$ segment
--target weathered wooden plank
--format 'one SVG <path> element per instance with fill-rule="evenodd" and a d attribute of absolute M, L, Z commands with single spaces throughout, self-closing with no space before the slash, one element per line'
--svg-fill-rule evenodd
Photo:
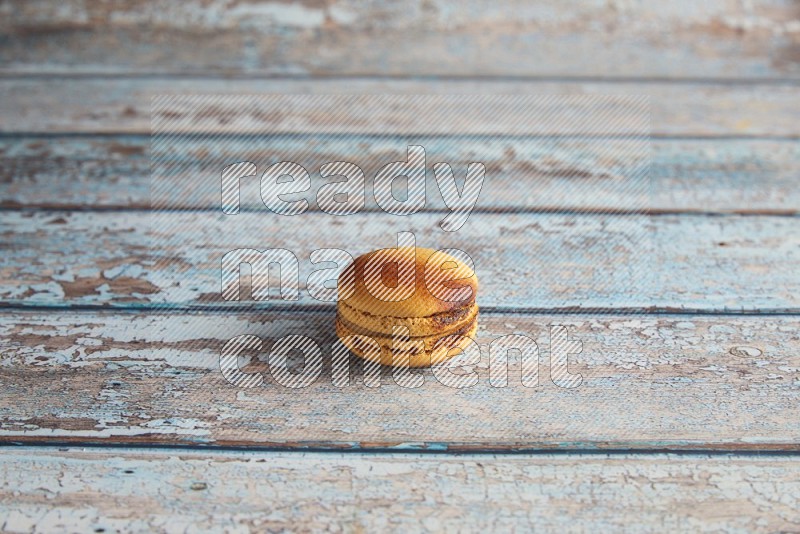
<path fill-rule="evenodd" d="M 0 132 L 70 132 L 151 133 L 151 99 L 164 94 L 246 95 L 278 93 L 328 93 L 475 94 L 585 94 L 625 96 L 648 95 L 650 99 L 652 133 L 657 136 L 800 136 L 800 110 L 796 104 L 800 96 L 800 87 L 793 85 L 622 82 L 488 81 L 480 80 L 446 81 L 358 79 L 302 80 L 273 79 L 231 80 L 200 78 L 135 78 L 129 79 L 99 78 L 38 78 L 0 79 Z M 433 113 L 422 98 L 416 106 L 388 107 L 376 110 L 361 126 L 365 133 L 398 132 L 410 116 L 424 117 Z M 279 113 L 260 113 L 256 116 L 243 114 L 244 130 L 256 133 L 274 132 L 284 117 Z M 230 119 L 205 112 L 195 127 L 230 131 L 238 128 L 237 122 L 224 122 Z M 530 120 L 529 128 L 543 134 L 559 133 L 558 123 L 540 125 Z M 612 129 L 617 134 L 628 133 L 622 121 Z M 642 128 L 638 121 L 630 127 L 638 134 Z M 483 121 L 471 121 L 472 125 L 481 126 Z M 566 121 L 567 125 L 574 128 L 576 121 Z"/>
<path fill-rule="evenodd" d="M 732 0 L 710 0 L 700 3 L 689 0 L 656 3 L 553 1 L 533 4 L 520 0 L 500 5 L 478 1 L 434 0 L 417 5 L 397 4 L 365 4 L 354 1 L 250 4 L 231 5 L 197 0 L 154 5 L 143 2 L 104 4 L 63 1 L 56 6 L 19 0 L 3 4 L 1 67 L 10 72 L 121 73 L 194 73 L 279 75 L 488 76 L 678 77 L 740 79 L 799 78 L 800 14 L 792 0 L 759 0 L 743 3 Z"/>
<path fill-rule="evenodd" d="M 796 311 L 800 302 L 800 280 L 796 266 L 800 255 L 798 218 L 767 216 L 660 216 L 474 213 L 458 232 L 443 232 L 438 225 L 447 213 L 421 212 L 406 218 L 379 212 L 340 217 L 321 213 L 307 213 L 292 217 L 276 215 L 265 209 L 232 216 L 211 212 L 3 212 L 0 221 L 5 255 L 0 273 L 0 297 L 6 305 L 200 306 L 241 305 L 242 309 L 320 305 L 307 291 L 306 281 L 312 271 L 323 268 L 310 263 L 309 254 L 319 248 L 339 248 L 353 255 L 397 245 L 397 232 L 414 232 L 417 245 L 460 249 L 472 256 L 481 284 L 480 305 L 496 309 L 544 308 L 735 311 Z M 270 300 L 233 302 L 221 300 L 221 258 L 226 252 L 239 248 L 285 248 L 297 256 L 299 265 L 299 300 L 279 301 L 276 275 L 270 283 L 274 291 Z"/>
<path fill-rule="evenodd" d="M 0 525 L 5 532 L 120 531 L 184 531 L 225 532 L 236 530 L 367 532 L 382 531 L 511 531 L 523 525 L 546 531 L 709 531 L 786 532 L 798 529 L 798 501 L 792 497 L 800 491 L 800 465 L 795 458 L 688 455 L 545 455 L 523 456 L 466 455 L 454 456 L 407 454 L 373 455 L 298 453 L 209 452 L 76 449 L 8 448 L 0 450 L 0 470 L 6 483 L 0 488 L 4 520 Z"/>
<path fill-rule="evenodd" d="M 631 143 L 612 139 L 604 141 L 553 139 L 488 138 L 480 140 L 467 139 L 451 145 L 447 152 L 454 169 L 463 168 L 471 161 L 480 160 L 488 165 L 487 183 L 478 203 L 479 209 L 545 211 L 554 207 L 583 210 L 604 209 L 620 210 L 633 203 L 625 181 L 600 179 L 618 175 L 621 168 L 632 168 L 645 154 L 622 150 Z M 695 211 L 721 213 L 764 213 L 797 214 L 800 210 L 800 191 L 795 185 L 800 169 L 800 142 L 781 140 L 710 140 L 654 139 L 650 145 L 650 192 L 645 204 L 653 212 Z M 149 208 L 151 197 L 150 138 L 143 136 L 23 136 L 0 138 L 0 208 Z M 192 167 L 207 159 L 234 161 L 245 159 L 253 160 L 263 168 L 274 161 L 301 159 L 310 172 L 322 163 L 344 158 L 350 161 L 389 161 L 402 143 L 371 135 L 347 139 L 265 137 L 258 139 L 182 139 L 179 153 L 174 153 L 175 166 Z M 207 180 L 185 173 L 158 177 L 164 188 L 180 188 L 187 194 L 172 205 L 182 208 L 219 208 L 218 177 Z M 428 207 L 439 209 L 445 208 L 432 175 L 428 182 Z M 261 207 L 257 195 L 244 182 L 243 209 Z M 312 188 L 316 192 L 324 180 L 312 171 Z M 366 209 L 377 209 L 373 198 L 368 195 Z M 574 187 L 591 180 L 593 187 Z"/>
<path fill-rule="evenodd" d="M 435 379 L 430 370 L 421 371 L 425 383 L 415 389 L 397 385 L 387 367 L 377 388 L 365 387 L 362 368 L 352 356 L 350 385 L 334 386 L 331 370 L 331 343 L 335 340 L 333 312 L 192 313 L 142 314 L 127 312 L 14 312 L 0 313 L 0 341 L 4 351 L 0 368 L 0 440 L 7 442 L 52 442 L 270 446 L 292 448 L 486 450 L 557 449 L 661 449 L 800 450 L 800 317 L 661 316 L 657 317 L 549 315 L 482 313 L 477 341 L 482 350 L 481 360 L 460 370 L 476 373 L 477 382 L 469 388 L 453 389 Z M 311 386 L 295 389 L 283 386 L 270 374 L 268 355 L 277 337 L 305 334 L 319 344 L 324 362 L 322 373 Z M 507 387 L 493 387 L 489 381 L 488 344 L 511 332 L 534 338 L 541 350 L 539 387 L 522 386 L 519 361 L 512 356 Z M 241 390 L 224 379 L 219 364 L 221 347 L 231 338 L 246 334 L 260 336 L 264 348 L 242 363 L 246 372 L 262 372 L 263 385 Z M 582 353 L 569 356 L 569 372 L 583 376 L 579 387 L 559 388 L 550 379 L 550 324 L 568 325 L 571 337 L 582 344 Z"/>

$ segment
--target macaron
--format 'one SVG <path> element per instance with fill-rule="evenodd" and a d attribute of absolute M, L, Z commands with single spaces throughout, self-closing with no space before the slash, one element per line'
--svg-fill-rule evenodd
<path fill-rule="evenodd" d="M 478 307 L 476 303 L 478 281 L 473 268 L 453 255 L 427 248 L 399 247 L 371 252 L 358 257 L 339 275 L 336 326 L 337 337 L 356 355 L 367 360 L 379 360 L 384 365 L 400 365 L 412 367 L 427 367 L 457 355 L 476 337 L 478 320 Z"/>

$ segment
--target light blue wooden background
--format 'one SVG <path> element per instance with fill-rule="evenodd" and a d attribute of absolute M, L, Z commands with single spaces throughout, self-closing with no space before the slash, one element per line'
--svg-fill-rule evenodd
<path fill-rule="evenodd" d="M 800 223 L 800 4 L 791 0 L 490 2 L 439 0 L 404 3 L 332 1 L 277 2 L 57 3 L 9 1 L 0 2 L 0 338 L 0 531 L 44 531 L 451 530 L 661 530 L 792 531 L 800 528 L 798 453 L 800 449 Z M 290 395 L 275 386 L 242 392 L 224 383 L 216 363 L 221 342 L 243 331 L 305 333 L 330 341 L 330 311 L 263 306 L 254 312 L 203 300 L 200 290 L 171 288 L 153 264 L 149 221 L 150 99 L 163 93 L 426 93 L 643 94 L 651 97 L 653 288 L 616 292 L 598 316 L 541 304 L 537 287 L 554 276 L 526 246 L 543 236 L 565 245 L 591 234 L 601 244 L 618 222 L 613 215 L 547 213 L 547 204 L 519 192 L 555 184 L 539 168 L 524 181 L 500 175 L 462 242 L 481 245 L 488 274 L 479 343 L 512 332 L 528 332 L 546 345 L 548 323 L 572 324 L 585 349 L 574 364 L 586 381 L 578 390 L 477 387 L 455 392 L 431 381 L 418 391 L 387 384 L 378 395 L 359 384 L 339 390 L 326 379 Z M 310 250 L 337 236 L 358 236 L 358 247 L 377 248 L 392 225 L 378 213 L 366 213 L 308 237 L 284 221 L 276 229 L 277 240 Z M 215 230 L 193 228 L 192 211 L 213 206 L 214 196 L 202 189 L 187 200 L 171 238 L 213 243 Z M 169 269 L 211 273 L 209 251 L 200 249 Z M 615 204 L 613 190 L 607 198 L 576 197 L 575 212 Z M 559 293 L 568 305 L 597 304 L 591 291 Z M 515 141 L 479 142 L 473 149 L 502 155 Z M 376 155 L 385 149 L 380 138 L 366 136 L 362 150 Z M 420 235 L 429 235 L 438 218 L 418 221 Z M 616 268 L 600 259 L 592 268 L 601 275 Z M 514 283 L 499 279 L 501 257 Z M 576 162 L 561 161 L 567 177 Z M 164 315 L 164 303 L 182 308 Z M 216 149 L 198 144 L 197 155 Z"/>

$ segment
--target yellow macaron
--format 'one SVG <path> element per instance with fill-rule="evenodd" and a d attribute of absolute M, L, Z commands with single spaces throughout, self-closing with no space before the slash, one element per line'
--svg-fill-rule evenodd
<path fill-rule="evenodd" d="M 476 301 L 478 282 L 472 267 L 448 253 L 426 248 L 401 247 L 379 250 L 360 256 L 341 273 L 338 281 L 339 299 L 337 307 L 336 328 L 337 335 L 352 352 L 365 359 L 376 360 L 380 350 L 380 362 L 385 365 L 407 365 L 411 367 L 426 367 L 440 362 L 458 354 L 476 335 L 478 311 Z"/>

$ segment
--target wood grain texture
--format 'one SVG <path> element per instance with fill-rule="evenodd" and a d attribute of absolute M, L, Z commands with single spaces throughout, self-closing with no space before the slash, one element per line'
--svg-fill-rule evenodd
<path fill-rule="evenodd" d="M 6 483 L 0 489 L 4 519 L 0 526 L 6 532 L 58 532 L 69 528 L 87 532 L 146 531 L 182 532 L 285 531 L 373 532 L 378 531 L 505 531 L 527 526 L 543 532 L 575 532 L 599 529 L 645 532 L 702 531 L 792 532 L 800 526 L 797 500 L 792 497 L 800 490 L 800 465 L 794 458 L 687 455 L 614 455 L 458 456 L 399 454 L 380 456 L 358 456 L 347 454 L 210 452 L 119 450 L 71 450 L 7 448 L 0 450 L 0 470 Z"/>
<path fill-rule="evenodd" d="M 414 231 L 417 246 L 456 247 L 471 255 L 481 283 L 480 305 L 489 308 L 518 309 L 605 308 L 643 310 L 761 311 L 788 312 L 797 311 L 800 280 L 796 268 L 800 247 L 797 217 L 749 216 L 643 216 L 474 213 L 459 232 L 443 232 L 439 226 L 446 213 L 421 212 L 407 218 L 381 212 L 339 217 L 317 212 L 291 217 L 275 215 L 264 209 L 231 217 L 212 212 L 3 212 L 0 229 L 6 251 L 0 277 L 0 297 L 6 305 L 191 306 L 239 305 L 241 309 L 289 309 L 321 303 L 308 294 L 305 282 L 312 271 L 323 267 L 311 264 L 308 254 L 319 248 L 340 248 L 355 256 L 375 249 L 397 246 L 396 232 Z M 278 300 L 276 275 L 269 284 L 276 291 L 269 301 L 222 301 L 221 296 L 221 257 L 227 252 L 239 248 L 285 248 L 297 256 L 299 264 L 299 301 Z"/>
<path fill-rule="evenodd" d="M 446 386 L 425 369 L 423 386 L 413 389 L 396 384 L 387 367 L 377 388 L 365 387 L 361 365 L 352 356 L 350 385 L 339 387 L 332 382 L 330 348 L 335 338 L 333 312 L 179 313 L 8 311 L 0 315 L 0 343 L 4 349 L 0 369 L 0 439 L 5 442 L 54 442 L 265 446 L 295 449 L 313 448 L 434 450 L 455 452 L 468 450 L 593 449 L 656 450 L 700 449 L 721 450 L 800 450 L 800 336 L 800 319 L 796 316 L 745 317 L 681 316 L 637 317 L 482 313 L 476 341 L 483 351 L 480 362 L 463 366 L 460 372 L 477 374 L 477 383 L 461 390 Z M 324 362 L 322 374 L 307 388 L 282 387 L 269 370 L 269 353 L 276 339 L 292 334 L 308 335 L 321 346 Z M 489 384 L 488 343 L 511 332 L 534 338 L 541 350 L 539 387 L 522 386 L 519 360 L 512 356 L 506 388 Z M 242 334 L 258 335 L 264 342 L 263 350 L 248 354 L 241 364 L 246 372 L 263 373 L 263 385 L 241 390 L 224 379 L 219 367 L 220 349 L 229 339 Z M 571 337 L 582 343 L 582 353 L 569 356 L 569 372 L 582 374 L 581 386 L 562 389 L 550 381 L 550 324 L 568 325 Z"/>
<path fill-rule="evenodd" d="M 61 1 L 57 6 L 19 0 L 3 3 L 1 67 L 8 72 L 123 73 L 192 73 L 230 75 L 290 75 L 311 76 L 342 75 L 421 76 L 626 77 L 749 79 L 800 78 L 800 10 L 792 0 L 756 0 L 744 3 L 732 0 L 678 1 L 661 3 L 552 1 L 533 4 L 519 0 L 499 5 L 479 1 L 432 0 L 420 3 L 362 3 L 352 0 L 231 4 L 219 1 L 168 2 L 155 5 L 141 1 L 109 4 L 85 3 L 75 0 Z"/>
<path fill-rule="evenodd" d="M 477 80 L 447 81 L 358 79 L 304 80 L 269 79 L 229 80 L 202 78 L 40 78 L 0 78 L 0 132 L 30 132 L 151 133 L 151 101 L 154 96 L 168 94 L 245 95 L 279 93 L 350 94 L 354 93 L 383 94 L 547 94 L 646 95 L 650 97 L 652 133 L 656 136 L 741 136 L 800 137 L 800 111 L 796 103 L 800 97 L 800 87 L 792 84 L 784 85 L 628 82 L 486 81 Z M 384 109 L 370 117 L 367 130 L 374 133 L 398 130 L 397 121 L 412 116 L 424 116 L 431 113 L 430 108 L 405 106 L 400 110 Z M 273 113 L 256 117 L 244 116 L 249 132 L 270 132 L 276 125 Z M 237 125 L 211 113 L 196 125 L 206 130 L 222 127 L 229 131 Z M 616 133 L 625 133 L 622 128 L 616 128 Z M 552 133 L 541 127 L 543 134 Z"/>
<path fill-rule="evenodd" d="M 797 174 L 800 170 L 800 6 L 793 0 L 638 2 L 514 2 L 501 8 L 479 0 L 427 0 L 417 5 L 355 3 L 351 0 L 251 3 L 194 0 L 165 4 L 60 2 L 56 4 L 12 0 L 0 3 L 0 304 L 0 442 L 34 444 L 40 447 L 0 448 L 0 531 L 205 531 L 323 529 L 343 531 L 452 530 L 505 531 L 526 523 L 543 530 L 797 531 L 800 470 L 800 296 Z M 553 156 L 556 140 L 536 159 L 501 168 L 464 231 L 449 236 L 440 231 L 441 198 L 435 195 L 428 212 L 405 221 L 375 212 L 337 221 L 316 212 L 294 219 L 267 214 L 249 200 L 233 231 L 213 211 L 217 189 L 200 187 L 181 199 L 180 214 L 148 213 L 151 99 L 160 94 L 331 93 L 484 93 L 649 95 L 653 138 L 653 210 L 705 215 L 570 215 L 569 210 L 629 209 L 625 187 L 576 188 L 570 198 L 553 198 L 578 181 L 613 175 L 622 160 L 586 148 L 578 158 Z M 447 388 L 426 369 L 420 389 L 401 388 L 384 368 L 380 388 L 367 388 L 355 357 L 350 385 L 340 389 L 331 380 L 332 307 L 309 299 L 305 285 L 312 249 L 338 246 L 355 254 L 392 244 L 397 230 L 415 230 L 421 245 L 456 246 L 472 253 L 482 282 L 481 361 L 460 370 L 479 378 L 467 389 Z M 300 255 L 301 301 L 234 305 L 219 300 L 219 256 L 235 246 L 285 247 Z M 343 152 L 334 144 L 306 147 L 288 138 L 308 131 L 261 107 L 256 114 L 203 111 L 169 115 L 194 131 L 270 134 L 276 143 L 258 156 L 281 159 L 298 148 L 313 159 Z M 269 349 L 285 334 L 310 335 L 324 351 L 323 376 L 299 390 L 280 386 L 270 370 Z M 512 356 L 508 388 L 489 385 L 488 345 L 509 332 L 532 336 L 542 349 L 539 387 L 523 387 L 519 361 Z M 218 367 L 221 346 L 242 333 L 261 336 L 265 350 L 242 359 L 246 371 L 263 374 L 264 385 L 244 390 L 227 383 Z M 387 106 L 361 125 L 363 154 L 379 160 L 389 152 L 379 137 L 396 131 L 408 114 L 437 120 L 436 109 L 422 102 L 398 110 Z M 570 357 L 570 370 L 584 379 L 577 389 L 558 388 L 549 378 L 549 327 L 566 323 L 584 351 Z M 532 151 L 526 140 L 499 137 L 463 146 L 457 164 L 481 150 L 490 157 Z M 526 133 L 545 136 L 609 134 L 605 125 L 587 121 L 577 129 L 540 119 Z M 234 157 L 240 150 L 194 143 L 186 158 Z M 471 121 L 487 133 L 514 133 L 499 113 L 495 122 Z M 612 134 L 641 134 L 641 122 L 618 123 Z M 330 130 L 338 109 L 312 110 Z M 68 450 L 90 444 L 151 448 Z M 389 449 L 463 454 L 388 454 Z M 310 453 L 314 449 L 345 450 L 362 454 Z M 696 451 L 734 451 L 736 455 L 699 455 Z M 251 448 L 248 452 L 214 451 L 223 446 Z M 629 452 L 611 455 L 585 454 L 588 450 Z M 584 118 L 586 105 L 566 110 Z"/>
<path fill-rule="evenodd" d="M 609 187 L 602 187 L 602 178 L 619 176 L 620 168 L 630 168 L 644 156 L 623 149 L 632 143 L 610 139 L 603 142 L 584 140 L 490 138 L 460 141 L 449 160 L 455 170 L 476 159 L 487 163 L 487 181 L 478 203 L 478 209 L 545 211 L 554 207 L 579 210 L 620 209 L 647 206 L 651 212 L 684 212 L 800 214 L 800 192 L 795 185 L 800 169 L 800 141 L 772 140 L 704 140 L 656 139 L 651 142 L 648 196 L 638 206 L 623 182 L 611 179 Z M 149 208 L 151 201 L 150 137 L 143 136 L 20 136 L 0 138 L 0 208 L 76 209 Z M 342 141 L 265 136 L 251 140 L 232 141 L 186 140 L 181 143 L 182 157 L 173 156 L 181 167 L 199 165 L 203 159 L 252 160 L 263 169 L 273 162 L 301 158 L 310 172 L 317 169 L 321 163 L 343 159 L 384 163 L 394 158 L 401 141 L 368 135 Z M 219 191 L 214 180 L 200 180 L 185 173 L 158 178 L 164 188 L 180 188 L 186 194 L 171 205 L 182 208 L 219 209 Z M 244 209 L 262 208 L 258 193 L 244 181 L 242 199 Z M 428 206 L 439 210 L 445 208 L 432 175 L 428 179 Z M 315 192 L 325 181 L 313 171 L 311 185 Z M 366 209 L 379 209 L 368 193 Z M 589 181 L 594 187 L 578 187 Z"/>

